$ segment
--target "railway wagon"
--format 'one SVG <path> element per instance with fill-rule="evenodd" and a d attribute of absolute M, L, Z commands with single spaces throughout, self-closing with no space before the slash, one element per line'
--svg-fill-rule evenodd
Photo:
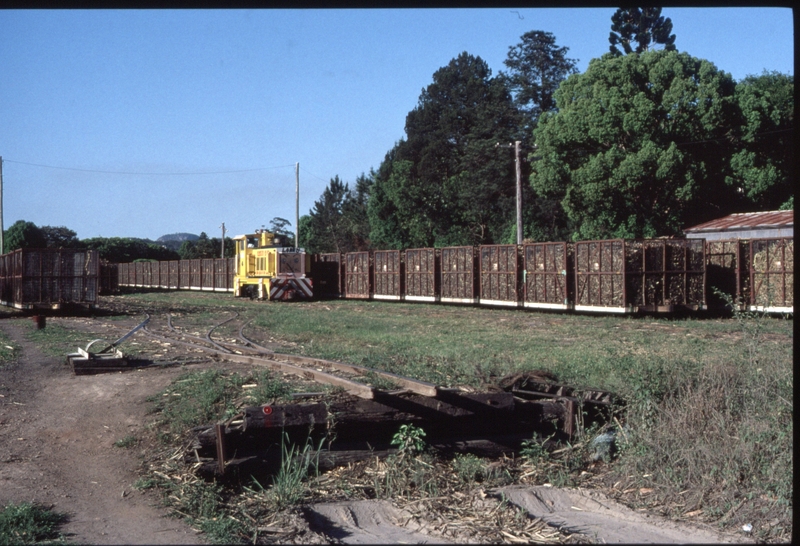
<path fill-rule="evenodd" d="M 360 299 L 384 299 L 471 304 L 612 313 L 669 313 L 679 309 L 698 310 L 727 307 L 727 301 L 714 295 L 715 289 L 731 295 L 741 310 L 757 310 L 778 313 L 793 313 L 793 242 L 791 238 L 709 241 L 702 239 L 623 239 L 594 241 L 529 243 L 522 245 L 494 245 L 341 253 L 311 255 L 311 270 L 318 296 Z M 217 260 L 205 265 L 199 260 L 171 261 L 168 267 L 151 262 L 117 264 L 118 286 L 152 286 L 158 269 L 158 287 L 224 291 L 232 291 L 233 259 Z"/>
<path fill-rule="evenodd" d="M 97 300 L 100 286 L 100 262 L 97 250 L 73 249 L 39 249 L 23 248 L 0 256 L 0 304 L 21 309 L 56 309 L 73 305 L 93 307 Z"/>
<path fill-rule="evenodd" d="M 476 248 L 469 246 L 459 246 L 441 248 L 440 263 L 440 301 L 448 303 L 477 304 L 479 300 L 479 262 Z"/>
<path fill-rule="evenodd" d="M 311 255 L 311 270 L 316 294 L 320 297 L 329 297 L 336 298 L 343 297 L 345 293 L 343 281 L 344 277 L 344 265 L 343 254 L 339 253 L 323 253 Z"/>
<path fill-rule="evenodd" d="M 404 299 L 404 254 L 397 250 L 377 250 L 373 252 L 373 299 L 393 300 L 398 301 Z"/>
<path fill-rule="evenodd" d="M 740 239 L 728 240 L 707 240 L 705 244 L 706 252 L 706 275 L 708 308 L 717 310 L 726 308 L 731 303 L 740 311 L 746 310 L 750 302 L 750 245 L 748 240 Z M 723 296 L 720 292 L 730 297 L 730 302 Z"/>
<path fill-rule="evenodd" d="M 372 293 L 373 281 L 372 253 L 368 251 L 354 252 L 345 254 L 344 264 L 345 276 L 345 297 L 351 299 L 370 299 Z"/>
<path fill-rule="evenodd" d="M 748 248 L 750 271 L 749 279 L 750 293 L 749 310 L 783 313 L 793 313 L 793 238 L 750 239 Z"/>
<path fill-rule="evenodd" d="M 504 245 L 483 245 L 479 247 L 480 279 L 479 303 L 483 305 L 517 307 L 521 305 L 520 294 L 520 279 L 521 247 L 512 244 Z"/>
<path fill-rule="evenodd" d="M 101 260 L 99 272 L 99 294 L 102 295 L 112 294 L 118 292 L 119 288 L 119 280 L 120 276 L 119 269 L 119 264 L 103 262 Z"/>
<path fill-rule="evenodd" d="M 118 279 L 117 286 L 121 287 L 200 290 L 204 291 L 233 292 L 234 258 L 175 260 L 158 262 L 152 261 L 114 264 L 117 268 Z"/>
<path fill-rule="evenodd" d="M 524 297 L 523 306 L 530 308 L 570 310 L 574 299 L 574 276 L 568 275 L 568 271 L 572 271 L 574 266 L 574 259 L 573 246 L 565 242 L 545 242 L 524 244 L 523 251 L 524 268 L 523 273 Z"/>
<path fill-rule="evenodd" d="M 441 251 L 433 248 L 424 248 L 420 249 L 405 249 L 405 300 L 410 301 L 435 302 L 439 300 L 440 270 Z"/>
<path fill-rule="evenodd" d="M 732 303 L 738 310 L 763 311 L 773 313 L 793 313 L 793 238 L 759 238 L 755 239 L 706 240 L 706 269 L 709 304 L 710 308 L 719 309 L 726 308 Z M 719 291 L 730 297 L 719 296 Z"/>
<path fill-rule="evenodd" d="M 344 298 L 406 300 L 611 313 L 670 312 L 680 309 L 699 310 L 706 308 L 704 240 L 695 239 L 650 239 L 530 243 L 523 245 L 489 245 L 387 251 L 355 252 L 342 255 L 325 255 L 325 262 L 343 263 Z M 337 284 L 336 269 L 326 267 L 327 283 Z M 769 286 L 776 286 L 777 275 L 770 270 Z"/>
<path fill-rule="evenodd" d="M 679 308 L 698 310 L 706 308 L 705 289 L 705 256 L 704 239 L 618 239 L 614 240 L 584 241 L 574 243 L 575 265 L 575 310 L 620 313 L 653 312 L 671 312 Z"/>

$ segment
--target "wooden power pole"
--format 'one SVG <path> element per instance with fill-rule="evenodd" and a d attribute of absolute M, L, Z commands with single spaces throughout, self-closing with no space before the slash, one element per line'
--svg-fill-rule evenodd
<path fill-rule="evenodd" d="M 226 230 L 224 222 L 223 222 L 221 226 L 222 231 L 221 246 L 221 258 L 224 258 L 225 244 L 225 236 Z"/>
<path fill-rule="evenodd" d="M 4 240 L 3 217 L 3 198 L 2 200 L 3 192 L 2 158 L 0 155 L 0 255 L 4 254 Z"/>

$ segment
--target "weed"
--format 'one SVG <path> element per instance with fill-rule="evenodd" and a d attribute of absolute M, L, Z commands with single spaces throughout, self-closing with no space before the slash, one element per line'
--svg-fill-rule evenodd
<path fill-rule="evenodd" d="M 483 480 L 486 473 L 486 469 L 483 460 L 473 454 L 458 454 L 453 460 L 453 466 L 456 473 L 463 482 L 470 484 Z"/>
<path fill-rule="evenodd" d="M 677 496 L 679 491 L 693 491 L 703 504 L 706 516 L 727 523 L 767 520 L 788 521 L 791 516 L 793 486 L 793 423 L 791 345 L 770 340 L 762 333 L 776 326 L 778 320 L 763 313 L 744 312 L 731 305 L 740 334 L 728 354 L 710 356 L 690 366 L 679 366 L 680 373 L 672 373 L 665 364 L 651 362 L 631 377 L 637 411 L 627 413 L 629 444 L 621 454 L 619 467 L 614 471 L 619 477 L 648 475 L 651 485 L 658 485 L 665 500 Z M 733 513 L 730 507 L 745 498 L 750 499 Z M 778 535 L 761 538 L 780 539 Z"/>
<path fill-rule="evenodd" d="M 384 462 L 380 463 L 381 471 L 376 473 L 373 484 L 376 495 L 380 498 L 386 498 L 409 497 L 416 494 L 434 496 L 438 495 L 438 478 L 435 466 L 432 463 L 434 458 L 429 454 L 422 454 L 415 456 L 410 456 L 406 451 L 405 455 L 399 453 L 391 455 Z"/>
<path fill-rule="evenodd" d="M 66 516 L 49 510 L 37 504 L 23 503 L 6 505 L 0 512 L 0 545 L 39 544 L 65 544 L 64 538 L 57 530 L 60 525 L 66 521 Z"/>
<path fill-rule="evenodd" d="M 133 483 L 132 488 L 139 490 L 146 490 L 151 489 L 157 486 L 158 482 L 154 479 L 150 478 L 139 478 Z"/>
<path fill-rule="evenodd" d="M 156 405 L 161 414 L 161 421 L 166 424 L 171 432 L 179 434 L 192 427 L 211 422 L 221 418 L 234 410 L 231 403 L 242 385 L 242 378 L 236 374 L 225 375 L 220 370 L 208 370 L 184 374 L 162 393 L 160 397 L 155 397 Z"/>
<path fill-rule="evenodd" d="M 5 333 L 0 331 L 0 369 L 12 363 L 16 358 L 19 350 L 17 346 Z"/>
<path fill-rule="evenodd" d="M 281 448 L 282 455 L 281 464 L 278 472 L 273 478 L 273 484 L 269 492 L 269 497 L 278 509 L 296 504 L 303 498 L 306 489 L 304 481 L 308 475 L 309 469 L 313 467 L 314 475 L 318 474 L 319 453 L 322 443 L 315 450 L 309 436 L 302 450 L 294 444 L 289 445 L 288 435 L 284 433 L 282 437 Z M 254 479 L 255 483 L 260 487 L 259 483 Z"/>
<path fill-rule="evenodd" d="M 392 438 L 391 445 L 397 446 L 397 453 L 389 456 L 384 463 L 385 469 L 382 473 L 382 481 L 378 476 L 374 481 L 374 488 L 377 495 L 386 498 L 409 495 L 413 492 L 421 492 L 431 495 L 435 495 L 438 489 L 436 472 L 431 462 L 434 458 L 429 454 L 423 453 L 426 447 L 424 430 L 412 424 L 403 424 Z"/>
<path fill-rule="evenodd" d="M 544 443 L 552 437 L 552 436 L 544 440 L 540 441 L 534 436 L 531 440 L 523 440 L 520 451 L 520 456 L 531 464 L 537 464 L 548 459 L 549 457 L 549 453 Z"/>
<path fill-rule="evenodd" d="M 424 430 L 412 424 L 403 424 L 393 437 L 390 445 L 397 446 L 400 455 L 414 455 L 422 452 L 426 446 L 424 440 L 425 434 Z"/>
<path fill-rule="evenodd" d="M 254 400 L 255 404 L 260 404 L 273 402 L 274 400 L 283 398 L 289 395 L 292 391 L 291 387 L 288 383 L 267 370 L 260 370 L 251 377 L 245 380 L 249 383 L 251 380 L 258 385 L 247 393 Z"/>
<path fill-rule="evenodd" d="M 116 441 L 113 445 L 119 448 L 127 448 L 136 446 L 139 442 L 138 438 L 132 435 L 128 435 L 123 438 Z"/>

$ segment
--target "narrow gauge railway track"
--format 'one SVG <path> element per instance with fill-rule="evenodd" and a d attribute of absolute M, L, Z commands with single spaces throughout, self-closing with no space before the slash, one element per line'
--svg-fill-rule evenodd
<path fill-rule="evenodd" d="M 288 354 L 277 353 L 257 343 L 244 335 L 243 331 L 250 321 L 243 321 L 239 328 L 236 341 L 218 341 L 212 338 L 213 332 L 222 326 L 239 318 L 239 313 L 219 322 L 211 327 L 204 336 L 180 332 L 173 323 L 172 316 L 167 314 L 167 332 L 157 332 L 149 325 L 143 329 L 147 335 L 163 342 L 179 344 L 210 353 L 219 358 L 247 364 L 261 366 L 285 373 L 295 374 L 307 379 L 340 387 L 349 393 L 364 399 L 373 399 L 378 389 L 354 378 L 365 379 L 372 375 L 388 381 L 398 386 L 397 390 L 391 393 L 408 392 L 424 396 L 435 396 L 443 390 L 430 383 L 370 368 L 328 360 Z M 450 392 L 455 389 L 443 389 Z"/>

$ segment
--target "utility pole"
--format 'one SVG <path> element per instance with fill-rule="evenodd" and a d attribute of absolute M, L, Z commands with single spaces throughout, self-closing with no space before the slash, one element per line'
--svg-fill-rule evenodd
<path fill-rule="evenodd" d="M 3 215 L 3 198 L 2 200 L 3 192 L 2 158 L 0 155 L 0 255 L 5 254 L 4 250 Z"/>
<path fill-rule="evenodd" d="M 226 230 L 224 222 L 223 222 L 221 226 L 222 231 L 221 248 L 221 258 L 224 258 L 225 244 L 225 236 Z"/>
<path fill-rule="evenodd" d="M 515 145 L 516 181 L 516 207 L 517 229 L 517 243 L 518 245 L 522 244 L 523 240 L 522 213 L 522 198 L 521 175 L 520 146 L 522 141 L 516 140 Z"/>
<path fill-rule="evenodd" d="M 522 197 L 521 174 L 521 170 L 520 151 L 521 141 L 517 140 L 512 144 L 510 143 L 502 147 L 514 148 L 515 152 L 516 178 L 516 209 L 517 245 L 522 244 L 523 238 L 522 215 Z M 501 143 L 496 143 L 495 147 L 501 147 Z"/>
<path fill-rule="evenodd" d="M 296 164 L 296 210 L 295 233 L 295 248 L 299 248 L 299 161 Z"/>

